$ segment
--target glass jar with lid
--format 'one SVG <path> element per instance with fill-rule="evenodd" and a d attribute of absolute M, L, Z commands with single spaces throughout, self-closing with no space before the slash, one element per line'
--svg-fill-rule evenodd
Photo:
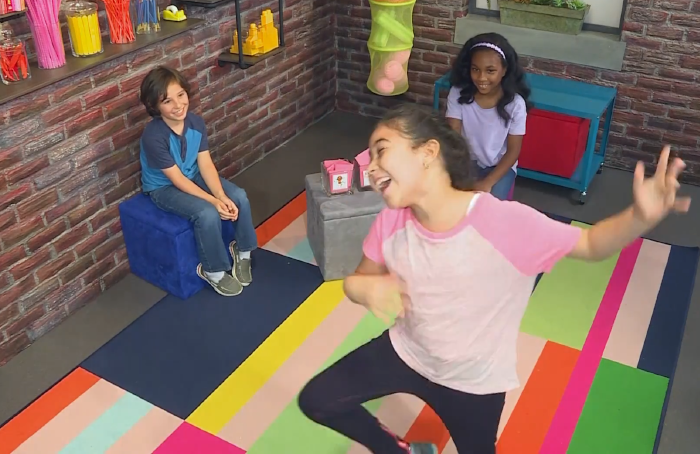
<path fill-rule="evenodd" d="M 7 85 L 23 81 L 31 77 L 27 56 L 25 43 L 21 40 L 13 36 L 11 30 L 2 28 L 0 31 L 0 80 Z"/>
<path fill-rule="evenodd" d="M 103 52 L 103 48 L 97 12 L 97 3 L 80 0 L 69 3 L 65 10 L 71 45 L 72 54 L 77 57 L 85 57 L 95 55 Z"/>

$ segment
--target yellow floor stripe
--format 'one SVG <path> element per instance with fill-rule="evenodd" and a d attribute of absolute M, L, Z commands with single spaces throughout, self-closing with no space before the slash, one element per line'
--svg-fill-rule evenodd
<path fill-rule="evenodd" d="M 226 424 L 248 401 L 304 341 L 310 334 L 335 308 L 343 298 L 342 281 L 325 282 L 301 304 L 234 372 L 187 418 L 187 422 L 209 433 L 217 434 Z"/>

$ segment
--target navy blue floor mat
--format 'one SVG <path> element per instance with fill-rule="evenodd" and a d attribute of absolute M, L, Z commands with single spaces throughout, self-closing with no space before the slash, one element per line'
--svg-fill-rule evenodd
<path fill-rule="evenodd" d="M 208 287 L 186 301 L 170 295 L 160 301 L 117 336 L 82 363 L 83 368 L 184 420 L 324 281 L 318 267 L 264 250 L 258 250 L 253 252 L 254 282 L 237 297 L 222 297 Z"/>

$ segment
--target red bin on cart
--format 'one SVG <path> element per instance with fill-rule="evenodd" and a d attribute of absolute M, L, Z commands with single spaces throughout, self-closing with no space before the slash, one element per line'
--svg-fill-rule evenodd
<path fill-rule="evenodd" d="M 532 108 L 528 114 L 526 128 L 527 128 L 518 162 L 518 167 L 530 170 L 567 178 L 571 178 L 580 162 L 586 148 L 590 124 L 591 120 Z"/>

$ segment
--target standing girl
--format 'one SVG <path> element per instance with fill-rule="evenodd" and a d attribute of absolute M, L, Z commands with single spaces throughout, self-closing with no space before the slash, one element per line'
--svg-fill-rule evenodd
<path fill-rule="evenodd" d="M 364 255 L 355 273 L 344 281 L 346 297 L 384 319 L 397 317 L 390 329 L 331 365 L 307 384 L 297 399 L 305 416 L 358 442 L 377 454 L 438 453 L 434 444 L 408 444 L 386 429 L 361 404 L 390 394 L 407 393 L 417 396 L 435 410 L 447 427 L 460 454 L 493 454 L 506 392 L 519 387 L 516 369 L 516 346 L 520 323 L 537 275 L 550 270 L 564 256 L 591 261 L 604 260 L 656 225 L 671 211 L 688 211 L 690 199 L 676 199 L 677 177 L 684 165 L 678 158 L 669 165 L 669 148 L 663 150 L 655 176 L 645 180 L 643 166 L 639 164 L 633 181 L 634 205 L 588 229 L 558 222 L 523 204 L 498 200 L 490 194 L 471 191 L 468 144 L 439 114 L 411 104 L 392 109 L 379 123 L 369 140 L 372 160 L 368 169 L 374 188 L 381 193 L 388 207 L 379 213 L 363 246 Z"/>
<path fill-rule="evenodd" d="M 451 76 L 452 87 L 448 95 L 446 116 L 450 125 L 466 138 L 471 147 L 476 166 L 477 180 L 474 189 L 492 194 L 502 200 L 506 199 L 516 177 L 517 162 L 526 128 L 526 121 L 530 91 L 524 80 L 524 73 L 520 65 L 517 53 L 504 37 L 494 32 L 475 36 L 466 43 L 455 61 Z"/>

